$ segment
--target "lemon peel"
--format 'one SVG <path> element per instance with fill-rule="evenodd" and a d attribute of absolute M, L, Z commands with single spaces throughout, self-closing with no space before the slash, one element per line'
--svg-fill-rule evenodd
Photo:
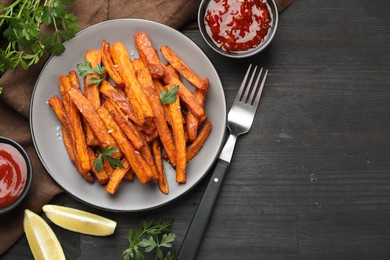
<path fill-rule="evenodd" d="M 48 204 L 43 206 L 43 210 L 48 218 L 54 223 L 59 226 L 63 228 L 71 231 L 89 235 L 100 236 L 107 236 L 113 234 L 115 230 L 117 223 L 110 219 L 91 213 L 81 210 L 73 208 L 55 205 Z"/>
<path fill-rule="evenodd" d="M 35 213 L 27 209 L 24 212 L 24 216 L 23 225 L 24 229 L 30 248 L 35 259 L 58 259 L 56 260 L 66 259 L 61 245 L 58 239 L 53 231 L 46 221 L 41 217 Z"/>

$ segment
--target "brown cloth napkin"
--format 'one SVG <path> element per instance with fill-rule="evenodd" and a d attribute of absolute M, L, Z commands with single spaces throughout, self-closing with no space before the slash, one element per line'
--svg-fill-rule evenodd
<path fill-rule="evenodd" d="M 26 200 L 18 208 L 11 212 L 0 216 L 0 255 L 4 253 L 10 246 L 14 244 L 23 233 L 23 229 L 22 222 L 24 209 L 28 208 L 33 211 L 40 213 L 43 205 L 47 203 L 57 194 L 63 191 L 51 178 L 45 170 L 39 160 L 33 146 L 28 122 L 30 100 L 35 82 L 46 60 L 42 60 L 43 61 L 32 67 L 27 72 L 19 68 L 13 71 L 7 71 L 0 77 L 0 82 L 5 88 L 4 93 L 0 97 L 0 135 L 14 139 L 23 145 L 27 150 L 32 160 L 33 168 L 33 180 L 31 189 Z M 80 29 L 107 20 L 119 18 L 138 18 L 147 19 L 159 22 L 178 29 L 186 25 L 190 22 L 196 19 L 197 10 L 201 0 L 194 0 L 190 1 L 186 0 L 135 0 L 131 1 L 125 0 L 86 0 L 78 1 L 76 0 L 71 7 L 70 12 L 78 16 L 79 20 Z M 294 0 L 276 0 L 280 12 L 289 6 Z M 10 3 L 13 1 L 4 1 Z"/>

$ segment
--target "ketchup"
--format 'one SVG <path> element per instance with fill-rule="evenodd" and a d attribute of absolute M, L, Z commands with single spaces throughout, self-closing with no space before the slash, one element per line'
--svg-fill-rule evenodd
<path fill-rule="evenodd" d="M 17 199 L 23 190 L 26 183 L 27 175 L 27 165 L 24 158 L 20 152 L 16 148 L 11 145 L 3 143 L 0 143 L 0 208 L 3 208 L 11 204 Z"/>
<path fill-rule="evenodd" d="M 205 17 L 206 30 L 209 35 L 218 46 L 219 47 L 229 52 L 236 52 L 245 51 L 256 47 L 264 40 L 271 26 L 271 17 L 265 1 L 259 0 L 211 0 L 206 10 Z"/>

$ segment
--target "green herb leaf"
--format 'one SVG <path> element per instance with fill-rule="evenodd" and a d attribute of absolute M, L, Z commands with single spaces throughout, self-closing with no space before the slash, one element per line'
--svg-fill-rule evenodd
<path fill-rule="evenodd" d="M 176 101 L 177 93 L 179 88 L 180 87 L 176 85 L 168 90 L 169 91 L 163 90 L 160 94 L 160 99 L 163 105 L 164 104 L 171 104 Z"/>
<path fill-rule="evenodd" d="M 91 63 L 87 61 L 83 62 L 85 63 L 81 63 L 77 64 L 77 68 L 79 72 L 79 76 L 80 75 L 84 77 L 91 74 L 97 74 L 100 76 L 98 77 L 93 77 L 89 80 L 87 84 L 89 85 L 94 84 L 98 85 L 100 84 L 102 80 L 104 80 L 105 67 L 99 64 L 97 64 L 93 70 Z"/>
<path fill-rule="evenodd" d="M 83 63 L 81 63 L 77 64 L 77 68 L 79 72 L 79 75 L 84 77 L 90 74 L 91 74 L 95 73 L 90 62 L 86 61 Z"/>
<path fill-rule="evenodd" d="M 105 72 L 105 67 L 99 64 L 97 64 L 94 69 L 95 73 L 96 73 L 100 76 L 103 77 Z"/>
<path fill-rule="evenodd" d="M 94 166 L 96 171 L 99 172 L 103 169 L 104 165 L 103 161 L 103 157 L 102 154 L 99 154 L 99 155 L 95 161 L 93 162 L 93 166 Z"/>
<path fill-rule="evenodd" d="M 172 247 L 173 240 L 177 237 L 172 233 L 168 233 L 173 221 L 172 219 L 160 219 L 156 221 L 152 221 L 151 219 L 143 219 L 140 226 L 135 229 L 131 229 L 128 234 L 129 247 L 121 253 L 125 260 L 134 259 L 144 259 L 146 253 L 151 253 L 155 250 L 155 255 L 154 259 L 169 260 L 174 260 L 177 255 L 173 252 L 169 251 L 165 252 L 166 248 Z"/>
<path fill-rule="evenodd" d="M 4 39 L 2 46 L 0 48 L 0 75 L 8 69 L 13 69 L 20 66 L 27 70 L 31 66 L 39 62 L 42 57 L 47 53 L 57 55 L 61 55 L 65 49 L 63 42 L 74 37 L 75 33 L 79 31 L 78 18 L 74 15 L 67 12 L 67 8 L 72 4 L 74 0 L 52 0 L 48 1 L 36 0 L 17 0 L 10 3 L 8 6 L 0 5 L 0 27 L 4 29 L 3 33 Z M 48 30 L 41 30 L 41 24 L 45 24 Z"/>
<path fill-rule="evenodd" d="M 172 247 L 172 242 L 175 240 L 176 236 L 175 234 L 171 233 L 167 234 L 164 234 L 162 237 L 160 244 L 161 247 L 165 247 L 169 248 Z"/>
<path fill-rule="evenodd" d="M 107 160 L 114 169 L 118 167 L 120 168 L 124 168 L 123 164 L 121 160 L 117 158 L 113 158 L 112 155 L 114 153 L 119 149 L 117 148 L 110 148 L 109 146 L 105 146 L 102 151 L 101 150 L 97 158 L 93 163 L 93 167 L 94 166 L 96 171 L 100 172 L 103 169 L 104 165 L 103 158 Z"/>
<path fill-rule="evenodd" d="M 104 81 L 102 80 L 104 79 L 93 77 L 86 83 L 89 85 L 95 84 L 98 85 L 102 82 L 100 81 Z"/>
<path fill-rule="evenodd" d="M 156 247 L 159 245 L 157 243 L 152 236 L 149 237 L 149 238 L 141 240 L 139 243 L 140 246 L 144 248 L 145 248 L 145 252 L 149 253 L 150 252 Z"/>

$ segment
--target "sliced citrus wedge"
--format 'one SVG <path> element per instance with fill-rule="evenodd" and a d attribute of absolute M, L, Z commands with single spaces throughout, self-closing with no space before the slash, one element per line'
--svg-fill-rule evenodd
<path fill-rule="evenodd" d="M 104 217 L 95 214 L 80 210 L 72 208 L 62 206 L 52 205 L 44 205 L 42 208 L 46 215 L 52 222 L 65 229 L 72 231 L 90 235 L 101 236 L 107 236 L 113 234 L 115 230 L 117 223 L 114 221 Z"/>
<path fill-rule="evenodd" d="M 63 250 L 59 241 L 53 231 L 50 227 L 45 221 L 45 220 L 35 213 L 27 209 L 26 208 L 24 215 L 24 219 L 23 223 L 24 229 L 30 248 L 35 259 L 66 259 Z"/>

